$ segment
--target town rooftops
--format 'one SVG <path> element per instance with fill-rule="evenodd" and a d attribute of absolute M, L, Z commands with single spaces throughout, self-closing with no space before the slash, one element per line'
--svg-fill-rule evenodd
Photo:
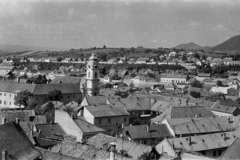
<path fill-rule="evenodd" d="M 85 110 L 86 109 L 95 117 L 104 117 L 121 116 L 129 116 L 129 114 L 125 109 L 117 107 L 110 105 L 96 105 L 92 106 L 85 106 Z"/>
<path fill-rule="evenodd" d="M 116 149 L 117 153 L 121 153 L 122 149 L 127 152 L 128 155 L 135 159 L 137 159 L 142 155 L 145 153 L 150 153 L 152 150 L 152 146 L 141 144 L 133 141 L 125 140 L 121 138 L 118 138 L 107 135 L 100 133 L 88 139 L 86 143 L 99 149 L 104 149 L 106 145 L 107 149 L 109 145 L 109 143 L 114 142 L 116 143 Z"/>
<path fill-rule="evenodd" d="M 215 116 L 210 110 L 203 106 L 178 106 L 174 107 L 170 107 L 167 109 L 160 115 L 156 117 L 151 120 L 153 122 L 160 122 L 166 118 L 170 119 L 181 118 L 188 118 L 211 117 Z"/>
<path fill-rule="evenodd" d="M 223 148 L 226 148 L 230 146 L 240 135 L 238 132 L 234 131 L 230 132 L 224 132 L 220 133 L 208 134 L 196 136 L 188 137 L 176 138 L 172 138 L 168 139 L 169 143 L 176 149 L 183 149 L 183 151 L 190 152 L 202 151 L 207 150 Z"/>
<path fill-rule="evenodd" d="M 109 103 L 117 107 L 126 109 L 127 111 L 142 110 L 142 111 L 146 110 L 150 110 L 151 106 L 150 98 L 146 97 L 140 97 L 124 98 L 116 98 L 110 97 L 112 98 L 108 98 Z"/>
<path fill-rule="evenodd" d="M 170 119 L 166 119 L 166 122 L 163 123 L 167 123 L 175 133 L 175 134 L 179 135 L 188 134 L 204 134 L 208 133 L 221 132 L 234 130 L 234 124 L 227 119 L 229 118 L 221 117 L 207 117 L 203 118 L 188 118 Z"/>
<path fill-rule="evenodd" d="M 106 105 L 107 103 L 107 97 L 103 96 L 87 96 L 84 98 L 86 98 L 88 105 Z"/>
<path fill-rule="evenodd" d="M 78 126 L 84 133 L 101 132 L 105 132 L 105 130 L 99 127 L 87 122 L 88 121 L 83 120 L 79 118 L 78 119 L 74 119 L 74 121 Z"/>
<path fill-rule="evenodd" d="M 240 139 L 238 138 L 237 138 L 228 149 L 224 152 L 220 158 L 220 160 L 239 160 L 240 158 L 240 154 L 239 150 L 240 146 Z"/>
<path fill-rule="evenodd" d="M 163 73 L 165 74 L 161 74 L 161 78 L 173 78 L 186 79 L 187 77 L 187 75 L 179 74 L 173 74 Z"/>
<path fill-rule="evenodd" d="M 161 138 L 170 137 L 172 136 L 167 127 L 165 124 L 152 124 L 150 125 L 144 125 L 126 126 L 124 128 L 124 132 L 128 132 L 132 140 L 133 139 L 140 139 L 157 138 Z"/>
<path fill-rule="evenodd" d="M 12 123 L 7 123 L 0 126 L 0 151 L 7 150 L 8 157 L 12 159 L 12 158 L 20 160 L 30 160 L 37 159 L 41 154 L 33 145 L 24 132 L 19 125 L 14 122 L 10 122 Z M 0 159 L 3 159 L 2 154 L 0 154 Z"/>
<path fill-rule="evenodd" d="M 79 84 L 35 84 L 19 83 L 4 81 L 0 81 L 0 92 L 15 93 L 20 93 L 18 92 L 27 90 L 33 94 L 34 95 L 38 95 L 47 94 L 51 91 L 53 91 L 56 89 L 61 91 L 63 93 L 61 94 L 76 93 L 81 93 L 80 89 L 79 88 Z"/>
<path fill-rule="evenodd" d="M 59 153 L 60 152 L 64 155 L 66 155 L 77 158 L 81 158 L 85 160 L 108 160 L 110 156 L 110 152 L 102 150 L 92 146 L 74 142 L 68 142 L 64 141 L 60 144 L 58 144 L 51 148 L 51 151 Z M 129 158 L 119 154 L 115 154 L 115 159 L 118 160 L 134 160 L 131 158 Z"/>
<path fill-rule="evenodd" d="M 198 76 L 199 77 L 210 77 L 210 73 L 198 73 L 197 77 Z"/>
<path fill-rule="evenodd" d="M 72 83 L 77 84 L 75 83 L 80 84 L 81 78 L 80 77 L 66 76 L 58 76 L 49 83 L 51 84 L 66 83 Z"/>

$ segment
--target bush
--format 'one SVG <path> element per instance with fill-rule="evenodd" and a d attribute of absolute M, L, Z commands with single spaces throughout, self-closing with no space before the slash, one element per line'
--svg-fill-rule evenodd
<path fill-rule="evenodd" d="M 195 98 L 200 98 L 201 97 L 201 93 L 199 92 L 192 91 L 191 90 L 190 95 Z"/>

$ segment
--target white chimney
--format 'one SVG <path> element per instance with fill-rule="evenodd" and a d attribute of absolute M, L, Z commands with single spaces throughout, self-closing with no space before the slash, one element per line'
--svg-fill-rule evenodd
<path fill-rule="evenodd" d="M 5 124 L 6 122 L 6 118 L 4 116 L 2 119 L 2 124 Z"/>
<path fill-rule="evenodd" d="M 147 128 L 146 129 L 148 134 L 150 131 L 150 126 L 151 125 L 147 124 Z"/>
<path fill-rule="evenodd" d="M 189 145 L 191 145 L 191 137 L 189 137 L 188 140 Z"/>
<path fill-rule="evenodd" d="M 117 143 L 114 142 L 110 143 L 110 147 L 111 145 L 110 150 L 110 160 L 115 160 L 115 156 L 116 144 Z"/>
<path fill-rule="evenodd" d="M 20 125 L 20 119 L 18 118 L 16 118 L 16 124 L 19 125 Z"/>
<path fill-rule="evenodd" d="M 8 158 L 7 157 L 8 153 L 7 150 L 2 150 L 2 160 L 7 160 Z"/>

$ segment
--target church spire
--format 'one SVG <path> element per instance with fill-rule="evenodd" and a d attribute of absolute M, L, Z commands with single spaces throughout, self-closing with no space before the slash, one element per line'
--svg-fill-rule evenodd
<path fill-rule="evenodd" d="M 89 59 L 87 63 L 86 78 L 86 82 L 87 86 L 86 87 L 87 95 L 92 96 L 98 96 L 99 94 L 99 78 L 98 63 L 98 59 L 95 55 L 94 52 Z"/>

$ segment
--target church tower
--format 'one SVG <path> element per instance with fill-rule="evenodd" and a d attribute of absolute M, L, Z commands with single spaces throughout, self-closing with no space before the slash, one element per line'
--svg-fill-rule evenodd
<path fill-rule="evenodd" d="M 98 59 L 95 55 L 94 52 L 89 59 L 87 63 L 86 76 L 86 92 L 88 96 L 98 96 L 99 94 L 99 78 L 98 63 Z"/>

